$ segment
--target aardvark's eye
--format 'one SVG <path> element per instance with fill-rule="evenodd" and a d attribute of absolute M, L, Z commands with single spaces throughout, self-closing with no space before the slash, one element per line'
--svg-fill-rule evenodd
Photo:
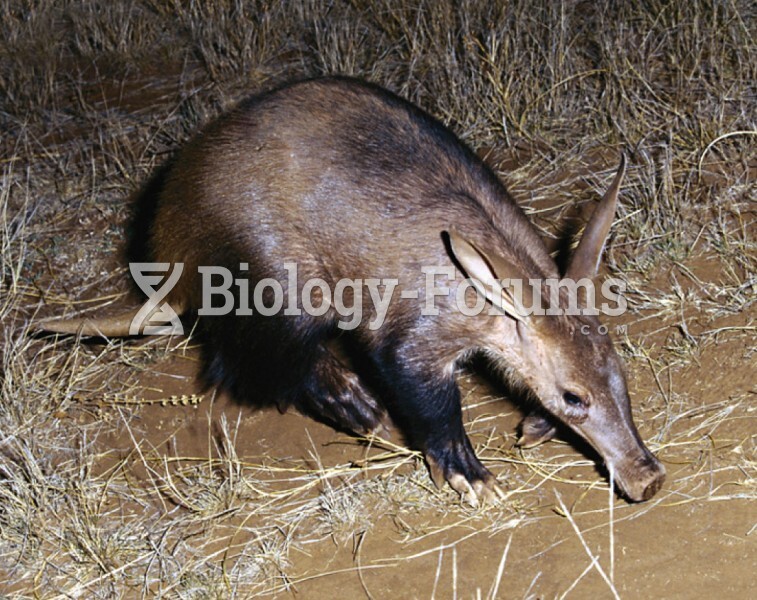
<path fill-rule="evenodd" d="M 579 407 L 585 405 L 584 401 L 581 397 L 571 392 L 567 391 L 563 393 L 563 400 L 570 406 Z"/>

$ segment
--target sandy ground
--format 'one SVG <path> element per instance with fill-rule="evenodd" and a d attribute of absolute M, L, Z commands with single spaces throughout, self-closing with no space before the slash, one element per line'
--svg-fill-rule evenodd
<path fill-rule="evenodd" d="M 452 490 L 435 491 L 420 461 L 381 471 L 360 473 L 360 460 L 379 451 L 365 443 L 294 413 L 282 415 L 274 410 L 255 410 L 209 394 L 195 407 L 142 405 L 128 431 L 103 439 L 103 443 L 133 456 L 134 438 L 159 456 L 204 457 L 218 452 L 214 440 L 222 417 L 233 424 L 235 452 L 244 465 L 280 466 L 291 475 L 299 469 L 348 467 L 349 473 L 326 482 L 325 487 L 411 475 L 428 485 L 414 494 L 440 494 L 453 511 L 417 508 L 411 499 L 393 507 L 360 505 L 367 513 L 324 537 L 304 535 L 290 547 L 286 577 L 275 596 L 296 595 L 307 598 L 352 597 L 448 598 L 485 596 L 498 586 L 502 598 L 555 598 L 569 590 L 575 598 L 613 598 L 612 586 L 622 598 L 747 598 L 755 592 L 757 506 L 753 500 L 755 481 L 750 475 L 755 429 L 755 361 L 742 336 L 714 342 L 689 359 L 656 372 L 639 361 L 632 362 L 630 383 L 638 425 L 668 469 L 665 488 L 650 502 L 632 505 L 608 493 L 606 482 L 590 460 L 562 441 L 523 452 L 514 447 L 516 425 L 522 416 L 516 404 L 492 396 L 492 384 L 470 375 L 462 375 L 467 420 L 474 445 L 487 448 L 479 454 L 512 493 L 505 509 L 460 507 Z M 144 398 L 203 393 L 196 382 L 197 354 L 191 351 L 182 358 L 164 359 L 152 374 L 143 376 Z M 643 337 L 651 364 L 671 341 L 671 329 L 657 318 L 628 323 L 628 333 Z M 229 518 L 215 541 L 230 561 L 253 525 L 242 511 Z M 700 281 L 717 276 L 706 257 L 688 265 Z M 297 484 L 280 473 L 263 468 L 261 474 L 282 491 Z M 707 323 L 707 330 L 739 326 L 743 316 Z M 149 482 L 135 457 L 129 463 L 146 486 Z M 690 335 L 698 335 L 704 328 L 692 318 Z M 674 405 L 685 402 L 688 409 L 679 413 Z M 401 444 L 395 430 L 387 438 Z M 651 288 L 671 276 L 665 272 Z M 564 516 L 562 505 L 572 514 L 572 521 Z M 522 484 L 537 480 L 537 488 Z"/>

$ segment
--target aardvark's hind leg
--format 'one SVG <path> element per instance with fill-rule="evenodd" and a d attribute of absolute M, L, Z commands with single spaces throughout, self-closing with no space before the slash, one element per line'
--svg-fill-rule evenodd
<path fill-rule="evenodd" d="M 322 345 L 318 345 L 309 377 L 307 379 L 301 396 L 294 399 L 294 403 L 300 411 L 312 416 L 324 418 L 345 429 L 360 433 L 367 433 L 375 430 L 380 424 L 385 415 L 385 410 L 364 386 L 357 375 Z"/>

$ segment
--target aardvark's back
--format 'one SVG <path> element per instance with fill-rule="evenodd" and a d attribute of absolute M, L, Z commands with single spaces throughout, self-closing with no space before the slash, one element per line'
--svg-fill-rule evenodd
<path fill-rule="evenodd" d="M 445 264 L 449 261 L 439 234 L 455 226 L 505 255 L 519 255 L 538 265 L 539 275 L 554 274 L 554 267 L 532 227 L 489 170 L 444 127 L 414 106 L 380 88 L 348 79 L 330 78 L 300 83 L 248 101 L 209 128 L 180 154 L 161 199 L 154 227 L 154 260 L 184 261 L 190 274 L 194 263 L 225 264 L 247 259 L 274 269 L 284 259 L 298 261 L 302 275 L 339 277 L 395 277 L 408 286 L 422 275 L 416 266 Z"/>

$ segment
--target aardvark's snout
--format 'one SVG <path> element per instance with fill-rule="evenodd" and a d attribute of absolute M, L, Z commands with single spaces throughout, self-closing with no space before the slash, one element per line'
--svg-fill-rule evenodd
<path fill-rule="evenodd" d="M 616 470 L 615 476 L 617 485 L 630 500 L 637 502 L 649 500 L 660 490 L 665 480 L 666 472 L 664 466 L 651 453 L 641 458 L 633 461 Z"/>

